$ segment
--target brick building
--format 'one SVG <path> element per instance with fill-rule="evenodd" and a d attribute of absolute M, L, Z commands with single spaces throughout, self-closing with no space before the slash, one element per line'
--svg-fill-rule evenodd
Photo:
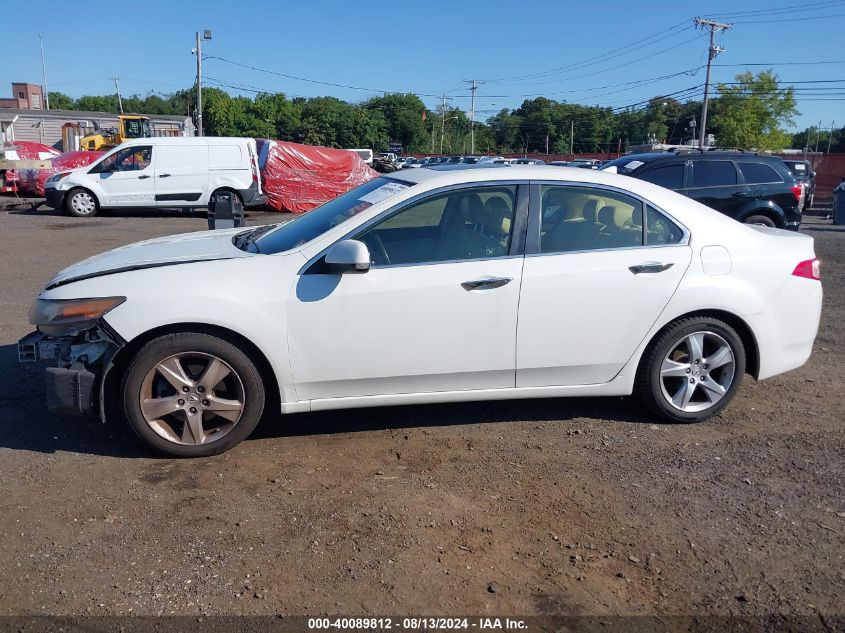
<path fill-rule="evenodd" d="M 44 97 L 41 85 L 18 82 L 12 82 L 12 98 L 0 98 L 0 108 L 7 108 L 29 110 L 44 110 Z"/>

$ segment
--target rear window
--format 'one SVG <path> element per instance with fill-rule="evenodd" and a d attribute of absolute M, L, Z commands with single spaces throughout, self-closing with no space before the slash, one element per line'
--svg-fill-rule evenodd
<path fill-rule="evenodd" d="M 739 163 L 740 170 L 747 184 L 764 183 L 774 183 L 783 182 L 783 178 L 770 166 L 764 163 L 748 162 L 743 163 Z"/>
<path fill-rule="evenodd" d="M 643 174 L 638 178 L 669 189 L 679 189 L 683 187 L 684 165 L 680 164 L 662 166 Z"/>
<path fill-rule="evenodd" d="M 737 184 L 737 177 L 735 167 L 731 161 L 709 160 L 711 161 L 693 161 L 692 178 L 691 187 L 704 187 L 727 186 Z"/>

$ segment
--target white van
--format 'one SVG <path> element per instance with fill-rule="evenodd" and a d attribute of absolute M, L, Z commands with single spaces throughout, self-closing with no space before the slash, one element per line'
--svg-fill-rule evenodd
<path fill-rule="evenodd" d="M 354 152 L 360 156 L 368 166 L 373 167 L 374 154 L 372 149 L 349 149 L 348 151 Z"/>
<path fill-rule="evenodd" d="M 212 205 L 218 192 L 231 191 L 236 193 L 245 207 L 260 206 L 266 199 L 261 187 L 255 140 L 246 138 L 214 137 L 155 137 L 130 140 L 113 149 L 94 163 L 85 167 L 53 175 L 45 182 L 45 195 L 49 206 L 79 217 L 95 216 L 99 208 L 152 207 L 206 207 Z"/>

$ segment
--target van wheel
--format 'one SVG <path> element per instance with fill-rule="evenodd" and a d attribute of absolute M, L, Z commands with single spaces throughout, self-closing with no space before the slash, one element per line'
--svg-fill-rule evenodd
<path fill-rule="evenodd" d="M 96 215 L 99 207 L 96 197 L 89 192 L 83 189 L 76 189 L 71 192 L 67 198 L 66 203 L 66 211 L 71 215 L 77 217 L 92 217 Z"/>
<path fill-rule="evenodd" d="M 764 225 L 772 228 L 776 228 L 776 224 L 770 217 L 763 215 L 756 214 L 758 215 L 752 215 L 748 217 L 744 220 L 744 223 L 749 224 L 753 224 Z"/>
<path fill-rule="evenodd" d="M 213 192 L 209 199 L 208 208 L 209 211 L 213 211 L 219 194 L 226 193 L 233 195 L 240 203 L 243 208 L 243 201 L 238 193 L 225 189 L 221 189 Z"/>

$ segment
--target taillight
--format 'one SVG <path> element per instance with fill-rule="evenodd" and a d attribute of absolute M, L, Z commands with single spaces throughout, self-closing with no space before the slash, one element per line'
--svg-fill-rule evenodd
<path fill-rule="evenodd" d="M 820 280 L 820 261 L 816 258 L 813 259 L 802 261 L 795 268 L 792 274 L 794 276 L 816 280 Z"/>
<path fill-rule="evenodd" d="M 796 201 L 800 201 L 803 191 L 803 187 L 799 184 L 795 184 L 797 185 L 792 186 L 791 190 L 794 196 Z"/>

